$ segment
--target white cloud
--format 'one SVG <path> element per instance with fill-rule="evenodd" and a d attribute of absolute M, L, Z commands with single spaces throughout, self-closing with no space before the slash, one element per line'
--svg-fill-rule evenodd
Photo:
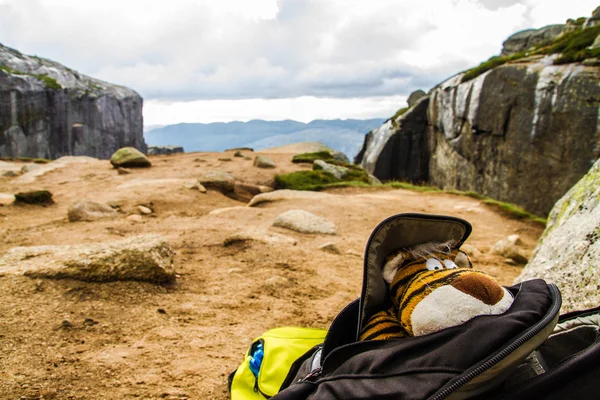
<path fill-rule="evenodd" d="M 354 104 L 355 99 L 388 96 L 406 96 L 418 88 L 426 90 L 450 75 L 474 65 L 500 52 L 502 43 L 510 34 L 522 29 L 564 22 L 565 18 L 591 15 L 597 0 L 401 0 L 134 0 L 105 0 L 101 2 L 74 0 L 0 0 L 0 37 L 4 44 L 28 53 L 53 59 L 91 76 L 131 87 L 141 93 L 149 104 L 155 101 L 192 102 L 199 100 L 236 100 L 302 98 L 347 99 L 344 104 Z M 182 104 L 181 109 L 192 109 Z"/>

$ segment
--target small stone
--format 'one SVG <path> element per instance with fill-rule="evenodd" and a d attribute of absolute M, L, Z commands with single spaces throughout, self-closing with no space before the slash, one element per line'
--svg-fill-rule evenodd
<path fill-rule="evenodd" d="M 118 171 L 118 175 L 124 175 L 131 174 L 131 170 L 121 167 L 120 167 L 116 170 Z"/>
<path fill-rule="evenodd" d="M 161 308 L 157 309 L 157 312 L 160 314 L 167 314 L 166 310 L 165 310 Z"/>
<path fill-rule="evenodd" d="M 363 256 L 362 254 L 354 250 L 347 250 L 345 254 L 350 256 L 362 258 Z"/>
<path fill-rule="evenodd" d="M 256 167 L 261 168 L 265 168 L 269 169 L 274 168 L 276 167 L 274 162 L 273 161 L 273 160 L 268 157 L 264 156 L 256 156 L 253 165 Z"/>
<path fill-rule="evenodd" d="M 84 221 L 92 221 L 105 218 L 115 218 L 118 214 L 112 207 L 106 204 L 98 203 L 88 200 L 79 200 L 70 205 L 67 214 L 68 220 L 69 222 Z"/>
<path fill-rule="evenodd" d="M 85 318 L 83 322 L 85 326 L 93 326 L 99 323 L 91 318 Z"/>
<path fill-rule="evenodd" d="M 339 248 L 336 244 L 337 243 L 329 242 L 320 246 L 319 249 L 320 250 L 330 253 L 339 255 L 341 252 Z"/>
<path fill-rule="evenodd" d="M 197 162 L 207 162 L 207 161 L 201 158 L 196 158 L 192 161 Z"/>
<path fill-rule="evenodd" d="M 7 193 L 0 193 L 0 205 L 5 206 L 12 205 L 14 202 L 15 204 L 16 199 L 15 195 Z"/>
<path fill-rule="evenodd" d="M 69 329 L 73 327 L 73 325 L 70 321 L 66 320 L 63 320 L 61 323 L 61 328 L 65 329 Z"/>
<path fill-rule="evenodd" d="M 236 151 L 234 155 L 234 157 L 244 157 L 244 154 L 240 151 Z"/>
<path fill-rule="evenodd" d="M 507 238 L 497 242 L 491 250 L 491 253 L 497 255 L 514 260 L 518 264 L 526 264 L 528 261 L 527 257 L 521 254 L 520 250 L 517 245 L 513 243 Z"/>
<path fill-rule="evenodd" d="M 141 205 L 140 204 L 137 208 L 140 213 L 144 215 L 150 215 L 154 212 L 151 209 L 145 206 Z"/>
<path fill-rule="evenodd" d="M 242 269 L 240 268 L 231 268 L 227 270 L 228 275 L 229 274 L 240 273 L 242 272 Z"/>
<path fill-rule="evenodd" d="M 521 245 L 522 243 L 522 241 L 519 235 L 518 234 L 515 234 L 508 236 L 507 239 L 509 242 L 515 245 Z"/>
<path fill-rule="evenodd" d="M 466 253 L 469 257 L 473 257 L 481 255 L 481 251 L 474 246 L 473 246 L 469 244 L 463 244 L 460 249 Z"/>
<path fill-rule="evenodd" d="M 274 276 L 265 280 L 264 284 L 266 285 L 264 286 L 275 288 L 279 288 L 289 286 L 290 282 L 288 279 L 280 276 Z"/>
<path fill-rule="evenodd" d="M 262 185 L 259 185 L 258 187 L 261 193 L 267 193 L 272 192 L 275 190 L 271 187 Z"/>
<path fill-rule="evenodd" d="M 128 220 L 136 223 L 143 222 L 143 218 L 141 215 L 137 214 L 131 214 L 133 215 L 129 215 L 126 219 Z"/>
<path fill-rule="evenodd" d="M 507 259 L 504 259 L 504 263 L 507 265 L 514 266 L 518 264 L 515 261 L 515 260 L 509 258 L 505 258 Z"/>
<path fill-rule="evenodd" d="M 16 199 L 15 203 L 37 204 L 42 205 L 54 204 L 52 197 L 52 193 L 46 190 L 39 190 L 37 191 L 22 192 L 15 195 Z"/>
<path fill-rule="evenodd" d="M 332 222 L 324 218 L 303 210 L 289 210 L 279 215 L 273 223 L 273 226 L 280 227 L 303 233 L 314 234 L 323 234 L 336 235 L 336 227 Z"/>
<path fill-rule="evenodd" d="M 218 158 L 218 161 L 227 162 L 231 162 L 232 160 L 231 158 L 225 157 L 223 158 Z"/>
<path fill-rule="evenodd" d="M 4 178 L 5 177 L 14 177 L 19 176 L 19 174 L 12 170 L 9 170 L 3 173 Z"/>

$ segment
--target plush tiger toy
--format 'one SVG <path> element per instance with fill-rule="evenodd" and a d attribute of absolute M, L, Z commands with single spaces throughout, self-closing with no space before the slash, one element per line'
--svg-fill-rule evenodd
<path fill-rule="evenodd" d="M 458 325 L 478 315 L 492 315 L 504 313 L 513 302 L 512 294 L 484 272 L 473 270 L 470 259 L 463 251 L 453 248 L 453 242 L 447 243 L 430 243 L 416 246 L 409 249 L 401 249 L 387 257 L 383 270 L 383 277 L 389 286 L 392 305 L 389 309 L 378 312 L 369 319 L 360 334 L 360 340 L 382 340 L 429 334 L 445 328 Z"/>

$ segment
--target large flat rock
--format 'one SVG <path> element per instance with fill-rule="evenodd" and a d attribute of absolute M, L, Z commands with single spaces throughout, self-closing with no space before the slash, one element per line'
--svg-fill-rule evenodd
<path fill-rule="evenodd" d="M 70 279 L 97 282 L 125 280 L 147 281 L 159 283 L 172 280 L 175 276 L 175 271 L 173 267 L 173 251 L 165 239 L 158 235 L 144 235 L 113 242 L 65 246 L 51 246 L 17 247 L 10 250 L 0 259 L 0 275 L 9 274 L 25 275 L 33 278 Z"/>

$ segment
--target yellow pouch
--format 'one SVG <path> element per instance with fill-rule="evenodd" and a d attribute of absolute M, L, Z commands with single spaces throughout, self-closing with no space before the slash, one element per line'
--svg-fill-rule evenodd
<path fill-rule="evenodd" d="M 247 353 L 244 360 L 234 373 L 230 383 L 231 400 L 263 400 L 277 394 L 286 377 L 293 363 L 311 349 L 324 341 L 327 331 L 323 329 L 295 327 L 281 327 L 266 331 L 262 336 L 254 340 Z M 250 368 L 251 355 L 259 342 L 263 344 L 264 356 L 256 378 Z"/>

